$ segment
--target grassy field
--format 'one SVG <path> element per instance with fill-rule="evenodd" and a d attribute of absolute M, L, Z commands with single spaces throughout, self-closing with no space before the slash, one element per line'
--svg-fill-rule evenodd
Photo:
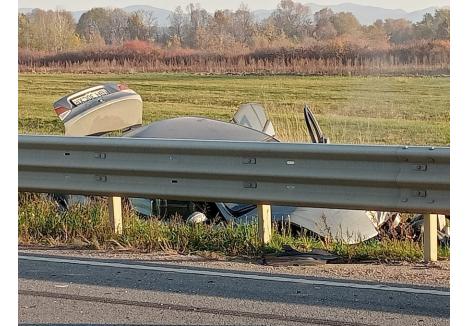
<path fill-rule="evenodd" d="M 52 109 L 52 103 L 62 96 L 85 87 L 109 81 L 124 82 L 142 96 L 144 103 L 144 123 L 166 118 L 188 115 L 202 116 L 229 121 L 239 104 L 247 102 L 258 102 L 264 105 L 275 126 L 280 139 L 287 141 L 309 141 L 302 115 L 303 104 L 308 103 L 316 114 L 324 133 L 335 143 L 388 144 L 449 145 L 450 140 L 449 123 L 449 77 L 311 77 L 289 76 L 246 76 L 167 74 L 136 74 L 19 74 L 19 133 L 40 134 L 63 134 L 62 126 Z"/>

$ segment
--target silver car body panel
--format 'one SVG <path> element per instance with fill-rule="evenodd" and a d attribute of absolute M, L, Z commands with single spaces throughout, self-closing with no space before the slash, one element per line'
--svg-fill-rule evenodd
<path fill-rule="evenodd" d="M 129 94 L 125 97 L 111 96 L 114 98 L 108 98 L 94 107 L 79 114 L 64 122 L 65 130 L 65 135 L 70 136 L 82 136 L 91 135 L 126 129 L 132 127 L 137 126 L 142 124 L 142 101 L 140 96 L 136 94 Z"/>
<path fill-rule="evenodd" d="M 277 206 L 271 206 L 272 220 L 278 223 L 291 223 L 311 231 L 321 236 L 331 240 L 342 241 L 349 244 L 354 244 L 375 237 L 378 233 L 365 211 L 301 207 Z M 246 213 L 239 216 L 234 216 L 233 211 L 236 207 L 243 204 L 225 203 L 215 203 L 225 219 L 238 223 L 254 223 L 257 218 L 257 211 L 256 207 Z"/>
<path fill-rule="evenodd" d="M 279 141 L 270 136 L 251 128 L 221 121 L 198 117 L 181 117 L 177 118 L 156 121 L 146 126 L 136 129 L 124 134 L 123 137 L 148 138 L 161 138 L 184 139 L 224 140 L 248 141 L 271 142 Z"/>
<path fill-rule="evenodd" d="M 141 126 L 142 122 L 143 107 L 142 100 L 139 94 L 129 89 L 119 89 L 116 84 L 106 84 L 104 85 L 88 88 L 72 94 L 63 97 L 54 103 L 54 108 L 64 124 L 66 136 L 83 136 L 103 134 L 108 132 L 128 129 L 135 126 Z M 76 105 L 76 99 L 85 98 Z"/>
<path fill-rule="evenodd" d="M 248 103 L 246 104 L 241 104 L 236 112 L 233 117 L 232 122 L 236 124 L 251 128 L 262 132 L 275 138 L 275 131 L 273 125 L 271 121 L 267 119 L 264 109 L 260 104 L 254 103 Z"/>

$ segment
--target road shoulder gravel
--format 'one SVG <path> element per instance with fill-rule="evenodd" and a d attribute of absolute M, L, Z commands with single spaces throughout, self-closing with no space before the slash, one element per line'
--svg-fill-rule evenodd
<path fill-rule="evenodd" d="M 376 262 L 368 262 L 349 264 L 331 264 L 311 266 L 280 266 L 276 267 L 261 265 L 258 261 L 241 257 L 232 258 L 209 255 L 180 255 L 176 253 L 144 253 L 128 250 L 119 250 L 105 251 L 101 250 L 63 249 L 44 247 L 19 246 L 19 254 L 61 256 L 69 258 L 104 259 L 115 259 L 160 264 L 179 266 L 186 266 L 215 269 L 262 273 L 305 276 L 365 281 L 445 287 L 450 287 L 450 261 L 441 261 L 427 264 L 423 263 L 395 262 L 386 263 Z"/>

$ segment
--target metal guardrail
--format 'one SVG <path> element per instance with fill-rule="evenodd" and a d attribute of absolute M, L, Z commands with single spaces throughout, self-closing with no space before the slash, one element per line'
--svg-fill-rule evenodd
<path fill-rule="evenodd" d="M 19 191 L 88 194 L 111 196 L 109 200 L 110 222 L 115 232 L 122 233 L 121 196 L 254 203 L 258 204 L 258 230 L 260 241 L 267 244 L 271 237 L 271 217 L 270 204 L 351 209 L 379 210 L 424 213 L 424 261 L 437 261 L 437 214 L 450 214 L 449 148 L 394 146 L 377 146 L 240 142 L 185 140 L 85 137 L 37 136 L 19 136 Z"/>
<path fill-rule="evenodd" d="M 449 148 L 393 146 L 376 146 L 216 141 L 90 137 L 37 136 L 20 135 L 19 140 L 19 191 L 48 192 L 197 200 L 202 201 L 220 201 L 352 209 L 380 210 L 406 212 L 450 214 L 450 198 L 449 169 L 450 159 Z"/>

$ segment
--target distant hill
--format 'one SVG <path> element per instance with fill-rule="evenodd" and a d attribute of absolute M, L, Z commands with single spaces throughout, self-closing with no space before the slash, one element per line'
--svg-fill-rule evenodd
<path fill-rule="evenodd" d="M 307 5 L 311 10 L 312 14 L 322 9 L 327 7 L 336 12 L 350 12 L 354 14 L 361 24 L 368 25 L 373 24 L 378 18 L 383 20 L 388 18 L 395 19 L 403 18 L 413 22 L 421 21 L 425 13 L 429 13 L 433 14 L 438 7 L 431 7 L 411 12 L 407 12 L 401 9 L 388 9 L 372 6 L 367 6 L 350 3 L 342 3 L 342 4 L 326 6 L 313 3 L 308 3 Z M 168 26 L 170 22 L 169 17 L 172 11 L 147 5 L 135 5 L 122 8 L 125 11 L 129 13 L 141 10 L 152 12 L 156 18 L 159 26 Z M 275 9 L 262 9 L 258 10 L 254 10 L 253 13 L 257 21 L 260 21 L 269 17 L 274 10 Z M 82 10 L 80 11 L 73 11 L 72 15 L 77 22 L 80 17 L 86 10 Z M 34 8 L 19 8 L 18 13 L 30 13 Z"/>
<path fill-rule="evenodd" d="M 125 12 L 130 13 L 142 10 L 148 12 L 152 12 L 156 18 L 159 26 L 168 26 L 170 22 L 169 20 L 169 16 L 172 12 L 169 10 L 163 9 L 150 6 L 142 5 L 135 5 L 122 8 Z M 81 10 L 79 11 L 71 11 L 71 14 L 77 23 L 82 14 L 88 10 Z M 36 8 L 19 8 L 18 13 L 28 14 L 32 12 Z"/>
<path fill-rule="evenodd" d="M 429 13 L 433 14 L 437 8 L 435 7 L 431 7 L 411 12 L 407 12 L 401 9 L 387 9 L 378 7 L 370 6 L 359 5 L 351 3 L 345 3 L 329 7 L 335 12 L 350 12 L 354 14 L 361 24 L 368 25 L 372 24 L 378 19 L 398 19 L 402 18 L 414 22 L 421 21 L 425 13 Z M 315 3 L 311 5 L 316 6 Z"/>
<path fill-rule="evenodd" d="M 351 3 L 344 3 L 332 7 L 331 9 L 336 12 L 350 12 L 354 14 L 361 24 L 370 25 L 378 19 L 384 19 L 389 18 L 393 19 L 404 18 L 408 13 L 403 10 L 399 9 L 388 9 L 377 7 L 371 6 L 367 6 L 359 5 Z"/>
<path fill-rule="evenodd" d="M 142 10 L 144 11 L 153 13 L 154 17 L 156 17 L 158 25 L 161 26 L 169 26 L 170 22 L 169 17 L 172 11 L 168 10 L 154 7 L 145 5 L 134 5 L 132 6 L 128 6 L 123 8 L 123 10 L 129 13 L 130 13 Z"/>
<path fill-rule="evenodd" d="M 386 20 L 387 18 L 392 19 L 398 19 L 403 18 L 413 22 L 421 21 L 425 13 L 429 13 L 433 14 L 438 7 L 431 7 L 411 12 L 407 12 L 401 9 L 389 9 L 372 6 L 367 6 L 350 3 L 342 3 L 342 4 L 326 6 L 313 3 L 309 3 L 305 4 L 310 8 L 312 14 L 324 8 L 329 8 L 336 13 L 341 12 L 351 12 L 358 19 L 361 24 L 368 25 L 373 24 L 378 19 Z M 257 20 L 260 21 L 268 17 L 274 10 L 255 10 L 253 12 Z"/>
<path fill-rule="evenodd" d="M 425 9 L 411 12 L 406 15 L 405 18 L 413 22 L 421 21 L 426 13 L 430 13 L 430 14 L 434 15 L 435 11 L 440 8 L 434 7 L 430 7 Z"/>

